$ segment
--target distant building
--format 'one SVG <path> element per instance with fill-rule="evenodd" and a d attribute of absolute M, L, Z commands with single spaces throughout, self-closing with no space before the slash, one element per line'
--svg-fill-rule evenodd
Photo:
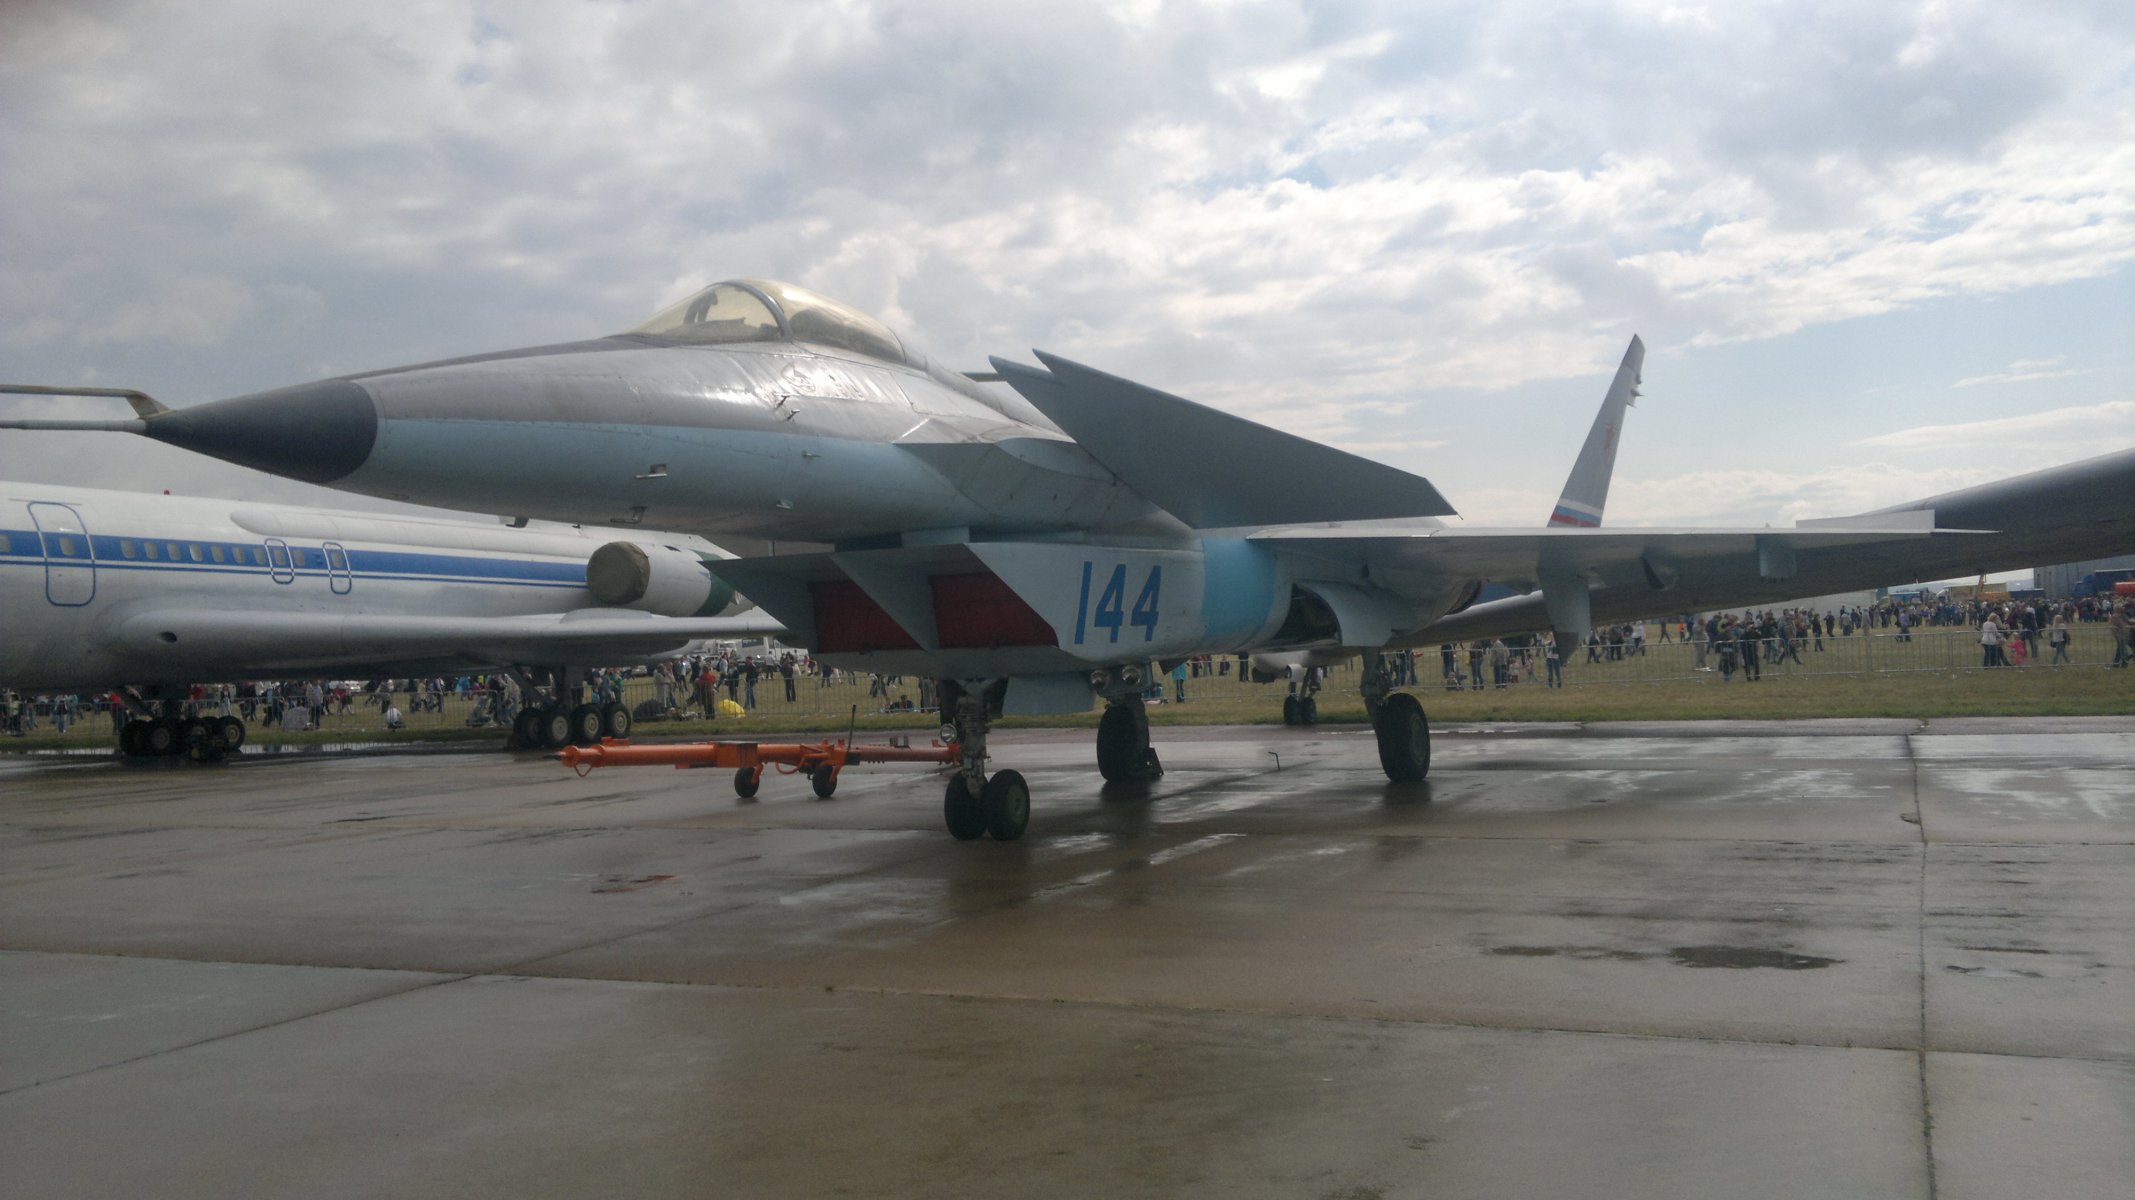
<path fill-rule="evenodd" d="M 2034 585 L 2050 597 L 2062 597 L 2072 594 L 2084 577 L 2094 572 L 2105 571 L 2135 570 L 2135 554 L 2114 558 L 2034 568 Z"/>

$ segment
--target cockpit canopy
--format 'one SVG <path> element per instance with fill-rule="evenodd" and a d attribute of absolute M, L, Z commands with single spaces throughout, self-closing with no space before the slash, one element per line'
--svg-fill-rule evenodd
<path fill-rule="evenodd" d="M 629 332 L 676 343 L 701 345 L 752 342 L 801 342 L 842 349 L 900 365 L 908 361 L 901 342 L 887 327 L 862 311 L 794 285 L 757 278 L 717 283 L 662 312 Z"/>

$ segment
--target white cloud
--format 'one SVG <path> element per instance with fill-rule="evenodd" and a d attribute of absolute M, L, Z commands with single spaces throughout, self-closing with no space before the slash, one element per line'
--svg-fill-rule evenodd
<path fill-rule="evenodd" d="M 2033 414 L 1960 423 L 1919 426 L 1860 439 L 1855 445 L 1916 450 L 1942 450 L 1958 448 L 1993 448 L 2048 446 L 2071 457 L 2084 456 L 2135 441 L 2135 401 L 2110 401 L 2098 404 L 2066 407 Z M 2031 375 L 2018 378 L 2052 377 Z"/>
<path fill-rule="evenodd" d="M 1690 472 L 1666 478 L 1618 479 L 1611 490 L 1610 525 L 1762 527 L 1790 525 L 1801 519 L 1850 515 L 1938 495 L 2016 473 L 2012 470 L 1989 467 L 1913 467 L 1890 461 L 1792 471 L 1769 468 L 1719 468 Z"/>
<path fill-rule="evenodd" d="M 1662 355 L 1665 347 L 1743 345 L 1859 318 L 2097 278 L 2135 261 L 2135 111 L 2126 22 L 2108 7 L 1825 3 L 1767 8 L 1655 0 L 1612 6 L 1402 6 L 1285 0 L 1010 7 L 976 0 L 771 6 L 402 0 L 338 7 L 113 0 L 0 7 L 0 375 L 71 379 L 91 368 L 182 401 L 294 381 L 324 362 L 348 369 L 612 331 L 710 279 L 743 273 L 790 277 L 875 309 L 953 363 L 1038 346 L 1440 477 L 1454 434 L 1502 437 L 1479 394 L 1608 371 L 1633 327 Z"/>
<path fill-rule="evenodd" d="M 1960 388 L 2002 383 L 2039 381 L 2080 376 L 2090 372 L 2062 367 L 2066 359 L 2058 356 L 2050 359 L 2025 359 L 2014 362 L 2004 371 L 1961 379 L 1953 386 Z"/>

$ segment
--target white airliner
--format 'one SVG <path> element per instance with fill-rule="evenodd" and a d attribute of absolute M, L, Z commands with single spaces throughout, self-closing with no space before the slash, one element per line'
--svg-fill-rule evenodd
<path fill-rule="evenodd" d="M 542 524 L 524 527 L 0 481 L 0 687 L 47 693 L 137 687 L 152 707 L 123 727 L 120 744 L 130 754 L 174 753 L 210 739 L 232 747 L 244 738 L 241 722 L 187 721 L 168 700 L 189 684 L 271 679 L 413 676 L 509 667 L 549 668 L 557 673 L 559 700 L 522 711 L 513 730 L 522 744 L 554 745 L 628 733 L 627 709 L 570 703 L 586 669 L 672 652 L 697 639 L 778 633 L 778 623 L 758 613 L 706 570 L 705 561 L 732 557 L 699 537 Z"/>

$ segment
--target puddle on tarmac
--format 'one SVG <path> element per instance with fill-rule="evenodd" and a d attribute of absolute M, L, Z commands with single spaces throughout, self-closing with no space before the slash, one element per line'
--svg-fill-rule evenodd
<path fill-rule="evenodd" d="M 1563 956 L 1583 960 L 1641 961 L 1654 956 L 1643 952 L 1602 947 L 1582 946 L 1542 946 L 1508 945 L 1491 948 L 1488 953 L 1498 956 L 1527 957 L 1546 957 Z"/>
<path fill-rule="evenodd" d="M 1674 947 L 1667 956 L 1674 965 L 1698 968 L 1810 970 L 1827 967 L 1843 960 L 1765 948 L 1726 946 Z M 1603 947 L 1570 946 L 1505 945 L 1490 948 L 1487 953 L 1496 956 L 1519 957 L 1566 957 L 1588 961 L 1642 961 L 1658 957 L 1652 953 Z"/>
<path fill-rule="evenodd" d="M 1692 946 L 1672 948 L 1669 959 L 1678 965 L 1697 968 L 1809 970 L 1825 968 L 1842 960 L 1766 948 L 1726 946 Z"/>

